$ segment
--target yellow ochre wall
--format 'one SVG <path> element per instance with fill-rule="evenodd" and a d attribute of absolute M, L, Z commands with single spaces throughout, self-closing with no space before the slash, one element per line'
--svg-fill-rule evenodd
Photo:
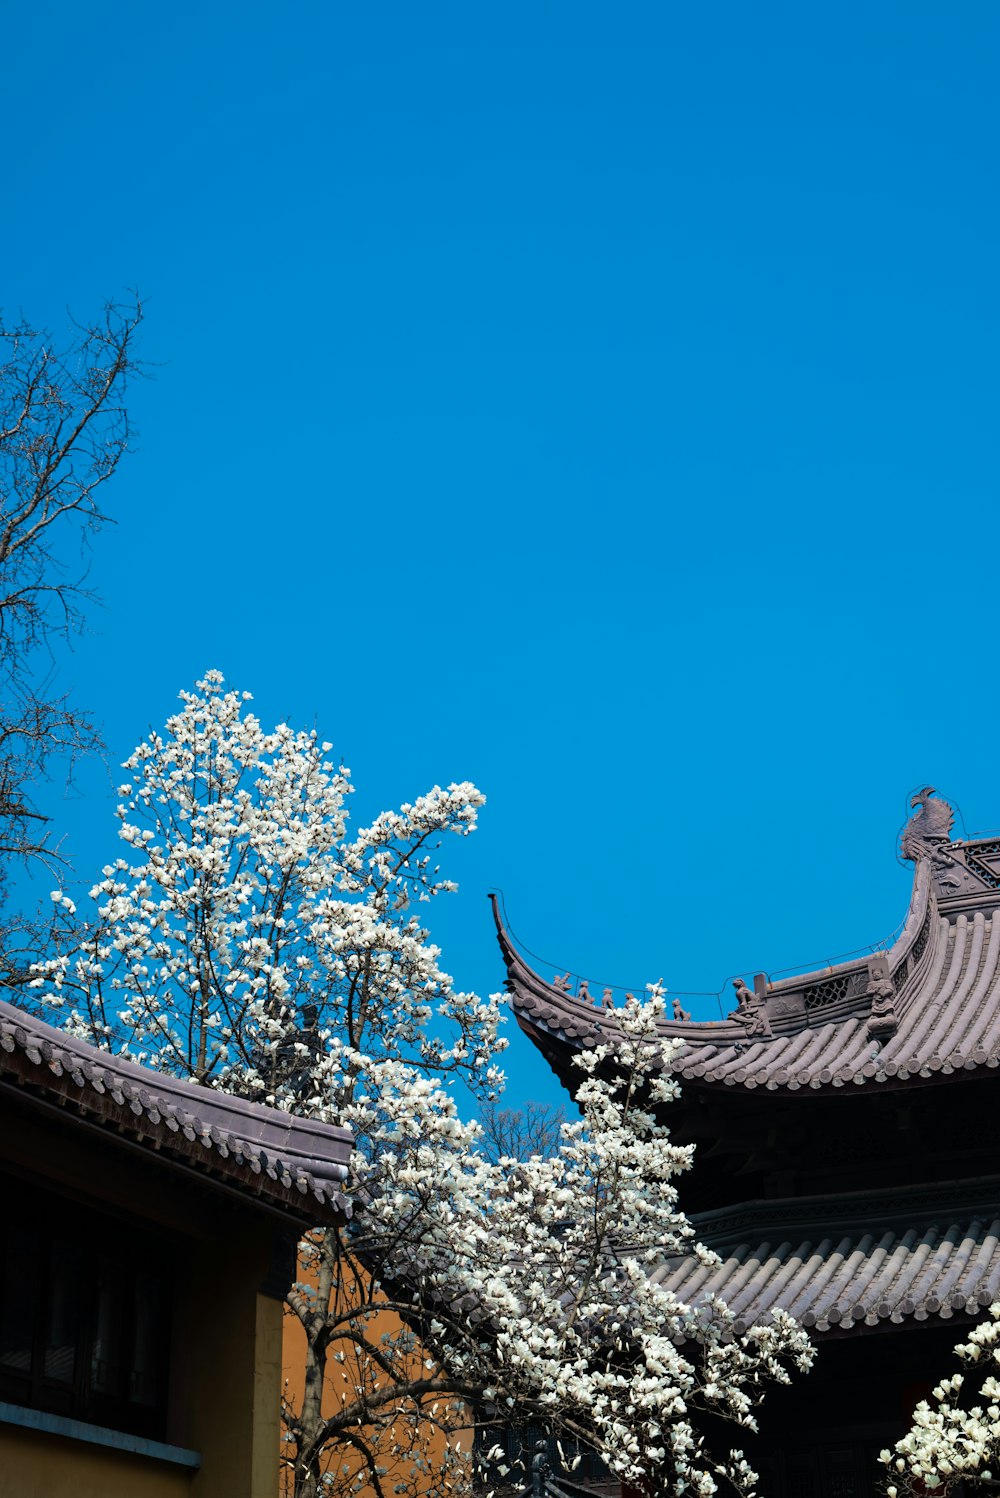
<path fill-rule="evenodd" d="M 158 1461 L 31 1430 L 0 1425 L 0 1492 L 7 1498 L 192 1498 L 191 1473 Z"/>
<path fill-rule="evenodd" d="M 280 1422 L 282 1302 L 259 1292 L 270 1254 L 270 1239 L 255 1233 L 233 1234 L 222 1246 L 206 1245 L 187 1263 L 184 1283 L 177 1287 L 178 1310 L 174 1327 L 168 1438 L 202 1453 L 202 1468 L 191 1485 L 191 1498 L 274 1498 L 278 1490 L 278 1458 Z"/>
<path fill-rule="evenodd" d="M 124 1234 L 131 1220 L 169 1235 L 174 1271 L 169 1393 L 164 1442 L 201 1453 L 202 1467 L 197 1473 L 144 1456 L 0 1423 L 0 1498 L 198 1498 L 276 1498 L 278 1488 L 283 1302 L 260 1291 L 272 1277 L 274 1231 L 287 1231 L 286 1224 L 244 1204 L 237 1195 L 208 1189 L 199 1180 L 101 1136 L 67 1130 L 58 1117 L 38 1116 L 4 1093 L 0 1098 L 0 1161 L 6 1169 L 63 1195 L 67 1214 L 76 1201 L 122 1215 Z"/>
<path fill-rule="evenodd" d="M 194 1322 L 195 1330 L 174 1370 L 174 1427 L 169 1433 L 174 1441 L 202 1454 L 202 1466 L 197 1472 L 146 1456 L 0 1423 L 0 1498 L 277 1498 L 282 1305 L 256 1291 L 260 1270 L 253 1257 L 226 1257 L 224 1273 L 199 1274 L 184 1296 L 175 1328 L 180 1341 Z"/>
<path fill-rule="evenodd" d="M 284 1321 L 283 1364 L 285 1396 L 296 1411 L 300 1408 L 304 1387 L 306 1348 L 305 1334 L 297 1316 L 286 1310 Z M 350 1353 L 345 1363 L 327 1362 L 322 1411 L 329 1416 L 350 1397 L 354 1383 L 362 1381 Z M 339 1470 L 335 1492 L 347 1493 L 353 1478 L 364 1465 L 361 1456 L 346 1444 L 329 1448 L 323 1466 L 324 1473 Z M 433 1470 L 440 1468 L 448 1437 L 434 1424 L 426 1420 L 411 1436 L 410 1445 L 421 1453 Z M 383 1335 L 393 1335 L 404 1331 L 404 1324 L 394 1311 L 368 1311 L 364 1333 L 376 1344 Z M 385 1491 L 392 1492 L 395 1474 L 408 1477 L 412 1475 L 413 1460 L 392 1457 L 385 1443 L 379 1450 L 380 1458 L 390 1470 L 382 1480 Z M 367 1302 L 367 1277 L 363 1269 L 355 1264 L 354 1272 L 361 1284 L 345 1288 L 345 1304 L 360 1306 Z M 284 1467 L 281 1476 L 280 1498 L 291 1498 L 292 1482 L 290 1470 Z M 470 1429 L 457 1435 L 459 1449 L 470 1449 L 472 1433 Z M 421 1370 L 422 1355 L 418 1348 L 413 1355 L 412 1366 L 415 1373 Z M 297 1272 L 301 1280 L 312 1280 L 311 1272 L 300 1262 Z M 374 1498 L 374 1490 L 366 1485 L 358 1498 Z"/>

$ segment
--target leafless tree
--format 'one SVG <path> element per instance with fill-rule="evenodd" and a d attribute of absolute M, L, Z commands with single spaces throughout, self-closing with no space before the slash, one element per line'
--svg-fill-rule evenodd
<path fill-rule="evenodd" d="M 484 1150 L 491 1163 L 497 1163 L 503 1156 L 523 1160 L 536 1155 L 546 1157 L 553 1155 L 560 1142 L 560 1129 L 565 1120 L 563 1108 L 529 1102 L 521 1109 L 498 1108 L 492 1103 L 484 1103 L 479 1113 L 482 1126 Z"/>
<path fill-rule="evenodd" d="M 108 303 L 96 322 L 74 325 L 62 346 L 24 321 L 7 322 L 0 315 L 0 903 L 0 985 L 20 982 L 33 940 L 28 926 L 8 910 L 6 880 L 12 861 L 58 863 L 58 852 L 37 794 L 55 761 L 69 770 L 77 754 L 100 748 L 100 735 L 90 716 L 68 700 L 56 684 L 56 649 L 81 628 L 90 594 L 86 586 L 88 540 L 106 519 L 102 489 L 114 474 L 133 437 L 125 401 L 127 386 L 143 370 L 135 355 L 136 334 L 143 317 L 141 304 L 135 296 L 126 304 Z"/>

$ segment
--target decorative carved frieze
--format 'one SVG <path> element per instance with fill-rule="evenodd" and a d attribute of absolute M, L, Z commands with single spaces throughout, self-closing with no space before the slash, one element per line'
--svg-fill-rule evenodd
<path fill-rule="evenodd" d="M 808 985 L 803 990 L 803 999 L 806 1012 L 810 1014 L 830 1008 L 842 1001 L 858 997 L 867 992 L 868 978 L 868 968 L 859 968 L 833 976 L 820 982 Z"/>

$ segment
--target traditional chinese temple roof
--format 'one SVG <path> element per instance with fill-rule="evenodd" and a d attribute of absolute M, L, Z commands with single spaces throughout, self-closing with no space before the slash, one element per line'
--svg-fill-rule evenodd
<path fill-rule="evenodd" d="M 916 864 L 911 900 L 901 936 L 885 951 L 775 982 L 757 974 L 752 988 L 736 983 L 736 1008 L 722 1021 L 663 1020 L 662 1033 L 683 1043 L 673 1067 L 681 1078 L 702 1087 L 791 1092 L 900 1086 L 910 1079 L 937 1080 L 955 1073 L 980 1074 L 1000 1065 L 1000 837 L 951 841 L 952 808 L 928 786 L 910 804 L 918 809 L 902 833 L 901 853 Z M 521 957 L 492 899 L 514 1010 L 520 1025 L 552 1060 L 598 1043 L 613 1043 L 618 1029 L 613 1002 L 590 995 L 586 982 L 568 978 L 547 982 Z"/>
<path fill-rule="evenodd" d="M 819 1334 L 850 1330 L 852 1326 L 883 1327 L 932 1318 L 950 1319 L 961 1312 L 975 1316 L 1000 1296 L 1000 1180 L 958 1185 L 949 1193 L 935 1187 L 886 1194 L 883 1190 L 841 1198 L 799 1198 L 794 1202 L 755 1202 L 694 1217 L 698 1238 L 718 1252 L 722 1263 L 713 1270 L 692 1257 L 672 1261 L 656 1272 L 655 1278 L 685 1302 L 693 1305 L 717 1296 L 735 1313 L 740 1331 L 779 1307 Z"/>
<path fill-rule="evenodd" d="M 1000 837 L 952 840 L 953 812 L 926 786 L 914 799 L 899 851 L 916 865 L 910 903 L 899 938 L 879 952 L 774 982 L 758 973 L 751 987 L 737 980 L 734 1007 L 723 1021 L 694 1021 L 682 1014 L 660 1022 L 662 1034 L 681 1043 L 672 1067 L 684 1083 L 677 1122 L 704 1150 L 691 1177 L 689 1214 L 699 1240 L 720 1254 L 716 1268 L 690 1256 L 664 1263 L 656 1277 L 687 1304 L 723 1299 L 745 1328 L 779 1307 L 821 1336 L 974 1316 L 1000 1296 L 1000 1181 L 996 1157 L 1000 1050 Z M 614 1045 L 620 1027 L 611 991 L 596 1000 L 583 979 L 543 979 L 519 952 L 493 903 L 517 1020 L 570 1086 L 572 1053 L 597 1043 Z M 950 1081 L 970 1084 L 940 1100 L 933 1088 Z"/>
<path fill-rule="evenodd" d="M 0 1001 L 0 1087 L 14 1085 L 20 1095 L 58 1105 L 78 1119 L 152 1149 L 310 1226 L 332 1221 L 347 1209 L 343 1194 L 353 1142 L 351 1131 L 301 1118 L 155 1072 L 97 1048 Z"/>

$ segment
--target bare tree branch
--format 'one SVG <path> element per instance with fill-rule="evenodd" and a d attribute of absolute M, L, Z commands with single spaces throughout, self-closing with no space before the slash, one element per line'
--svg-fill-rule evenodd
<path fill-rule="evenodd" d="M 108 519 L 99 502 L 101 489 L 114 474 L 134 437 L 124 399 L 130 380 L 144 371 L 134 352 L 143 313 L 135 295 L 127 304 L 108 303 L 96 322 L 74 325 L 65 346 L 57 348 L 47 332 L 0 317 L 0 903 L 0 986 L 23 983 L 26 966 L 18 949 L 38 938 L 23 918 L 11 913 L 3 896 L 11 861 L 60 866 L 60 853 L 36 798 L 55 761 L 70 770 L 77 755 L 101 748 L 100 736 L 90 716 L 70 702 L 55 683 L 56 647 L 81 628 L 88 600 L 86 550 L 90 537 Z"/>
<path fill-rule="evenodd" d="M 481 1106 L 480 1114 L 485 1152 L 491 1163 L 496 1164 L 503 1158 L 512 1158 L 521 1161 L 533 1156 L 550 1157 L 556 1150 L 560 1142 L 560 1129 L 566 1120 L 563 1108 L 529 1102 L 519 1109 L 498 1108 L 495 1103 L 487 1102 Z"/>

